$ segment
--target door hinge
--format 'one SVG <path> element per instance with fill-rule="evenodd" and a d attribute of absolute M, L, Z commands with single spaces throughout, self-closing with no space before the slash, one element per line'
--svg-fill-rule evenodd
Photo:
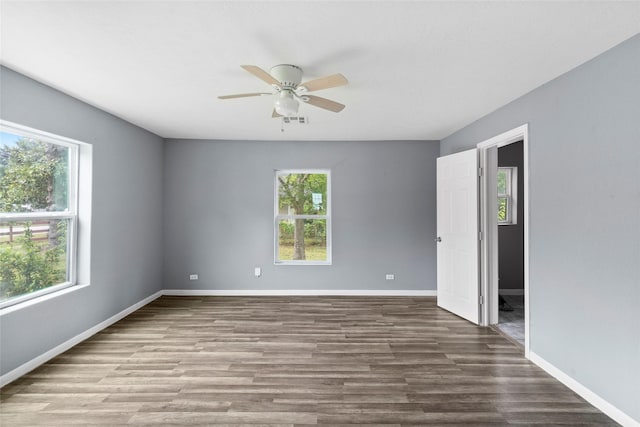
<path fill-rule="evenodd" d="M 479 298 L 479 304 L 482 305 L 484 304 L 484 299 L 482 295 Z"/>
<path fill-rule="evenodd" d="M 479 169 L 478 167 L 478 176 L 481 177 L 482 177 L 483 171 L 484 170 L 480 167 Z"/>
<path fill-rule="evenodd" d="M 482 241 L 482 233 L 480 230 L 478 233 L 478 240 L 481 241 Z"/>

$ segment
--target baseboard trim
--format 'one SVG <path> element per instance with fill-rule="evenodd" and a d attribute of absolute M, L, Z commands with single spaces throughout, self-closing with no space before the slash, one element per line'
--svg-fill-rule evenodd
<path fill-rule="evenodd" d="M 524 289 L 499 289 L 498 292 L 499 294 L 506 295 L 524 295 Z"/>
<path fill-rule="evenodd" d="M 534 363 L 575 392 L 604 413 L 623 426 L 628 427 L 640 427 L 640 422 L 634 419 L 580 383 L 532 351 L 530 351 L 530 360 Z"/>
<path fill-rule="evenodd" d="M 236 290 L 232 289 L 198 290 L 164 289 L 163 295 L 172 296 L 414 296 L 427 297 L 436 296 L 436 290 L 332 290 L 328 289 L 320 290 L 309 290 L 287 289 L 272 290 L 258 289 L 244 289 Z"/>
<path fill-rule="evenodd" d="M 153 301 L 162 295 L 163 291 L 159 291 L 127 308 L 89 329 L 75 336 L 63 343 L 10 371 L 0 377 L 0 388 L 23 376 L 43 364 L 85 340 Z"/>

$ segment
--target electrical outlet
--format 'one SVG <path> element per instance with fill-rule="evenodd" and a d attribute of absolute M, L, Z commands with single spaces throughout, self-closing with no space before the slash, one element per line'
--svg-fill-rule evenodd
<path fill-rule="evenodd" d="M 260 277 L 261 275 L 261 268 L 259 267 L 255 267 L 254 270 L 254 276 L 256 277 Z"/>
<path fill-rule="evenodd" d="M 196 274 L 193 274 L 189 275 L 189 280 L 194 281 L 194 280 L 198 280 L 198 275 Z"/>
<path fill-rule="evenodd" d="M 395 275 L 393 274 L 386 274 L 386 280 L 395 280 Z"/>

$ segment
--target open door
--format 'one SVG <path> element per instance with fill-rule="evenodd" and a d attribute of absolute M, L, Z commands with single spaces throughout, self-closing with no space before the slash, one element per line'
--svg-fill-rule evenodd
<path fill-rule="evenodd" d="M 478 167 L 477 148 L 438 158 L 437 165 L 437 305 L 476 324 L 480 322 L 479 261 L 478 195 Z"/>

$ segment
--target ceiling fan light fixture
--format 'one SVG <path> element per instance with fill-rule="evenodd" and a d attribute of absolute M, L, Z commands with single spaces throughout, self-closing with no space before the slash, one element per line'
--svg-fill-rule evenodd
<path fill-rule="evenodd" d="M 255 65 L 240 65 L 243 69 L 271 86 L 277 94 L 271 118 L 286 117 L 297 117 L 300 101 L 312 106 L 336 113 L 344 109 L 345 105 L 328 99 L 313 95 L 306 95 L 310 92 L 341 86 L 348 84 L 347 79 L 340 73 L 315 79 L 302 83 L 302 68 L 289 64 L 282 64 L 272 67 L 270 73 Z M 254 97 L 265 95 L 270 95 L 274 93 L 254 92 L 219 96 L 218 99 L 228 99 Z"/>
<path fill-rule="evenodd" d="M 294 97 L 290 91 L 281 91 L 279 98 L 275 102 L 274 106 L 275 110 L 279 115 L 287 117 L 294 116 L 298 113 L 299 103 Z"/>

